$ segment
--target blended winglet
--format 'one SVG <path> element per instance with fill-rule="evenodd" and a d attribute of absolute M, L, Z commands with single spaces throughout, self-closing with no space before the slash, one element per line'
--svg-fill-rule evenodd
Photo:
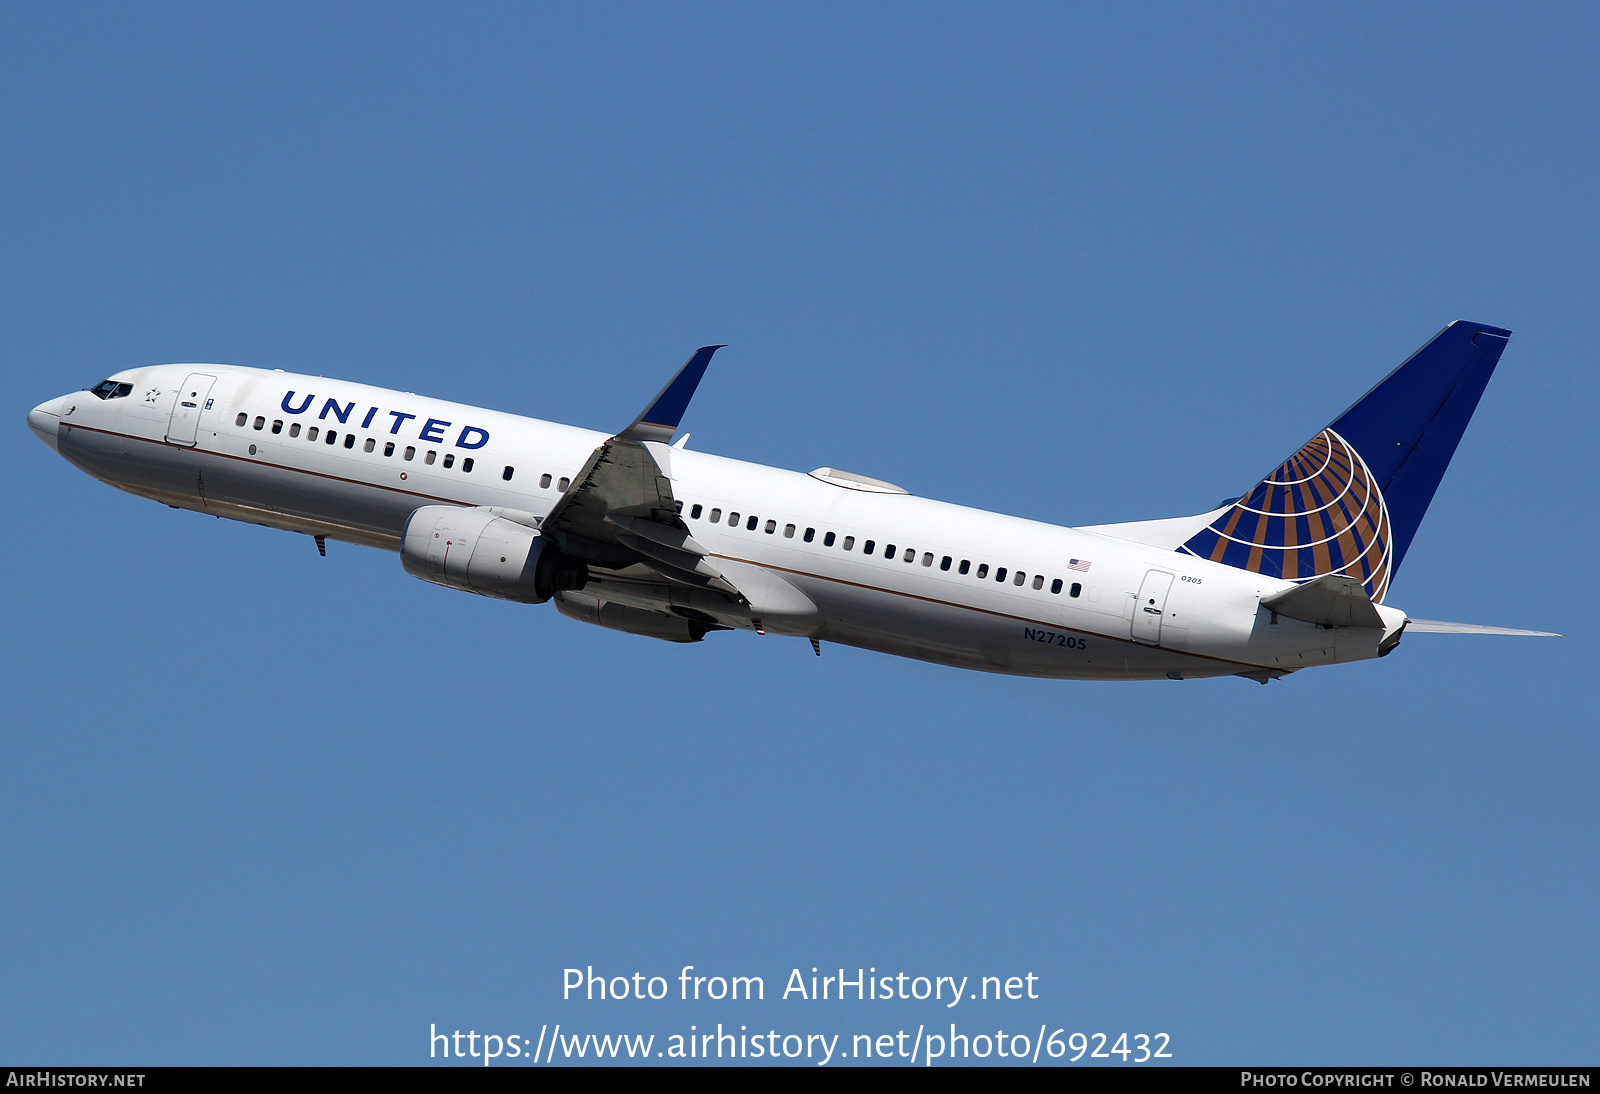
<path fill-rule="evenodd" d="M 629 427 L 616 436 L 621 440 L 671 442 L 678 426 L 715 352 L 725 345 L 712 345 L 699 348 Z"/>

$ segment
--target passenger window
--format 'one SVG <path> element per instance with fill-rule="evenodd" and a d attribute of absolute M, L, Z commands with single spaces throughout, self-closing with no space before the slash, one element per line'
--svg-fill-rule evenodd
<path fill-rule="evenodd" d="M 697 503 L 692 506 L 690 515 L 692 519 L 700 519 L 704 507 L 699 503 Z"/>
<path fill-rule="evenodd" d="M 948 571 L 951 567 L 953 560 L 951 556 L 944 556 L 941 560 L 940 567 L 941 571 Z"/>
<path fill-rule="evenodd" d="M 747 521 L 747 530 L 754 531 L 757 527 L 760 519 L 752 514 Z"/>
<path fill-rule="evenodd" d="M 1017 571 L 1014 577 L 1013 584 L 1019 587 L 1024 584 L 1026 577 L 1025 573 L 1021 571 Z"/>
<path fill-rule="evenodd" d="M 1062 590 L 1063 582 L 1061 579 L 1056 579 L 1052 581 L 1051 588 L 1051 593 L 1059 595 Z"/>
<path fill-rule="evenodd" d="M 869 556 L 874 553 L 875 544 L 875 540 L 867 539 L 863 545 L 863 554 Z"/>
<path fill-rule="evenodd" d="M 728 520 L 729 526 L 736 527 L 740 524 L 740 514 L 737 512 L 730 512 Z"/>
<path fill-rule="evenodd" d="M 796 531 L 796 526 L 793 524 L 786 524 L 784 531 L 784 538 L 793 538 Z"/>
<path fill-rule="evenodd" d="M 404 451 L 403 458 L 406 461 L 410 461 L 414 458 L 416 450 L 414 446 L 407 446 Z M 508 467 L 506 477 L 509 478 L 510 469 Z"/>
<path fill-rule="evenodd" d="M 912 563 L 915 559 L 917 551 L 912 548 L 906 548 L 903 558 L 903 561 L 907 563 Z"/>
<path fill-rule="evenodd" d="M 236 417 L 236 427 L 244 427 L 248 420 L 248 415 L 245 413 L 239 413 Z"/>
<path fill-rule="evenodd" d="M 274 434 L 281 434 L 283 426 L 282 420 L 274 420 L 270 431 Z"/>
<path fill-rule="evenodd" d="M 353 449 L 355 444 L 356 436 L 353 434 L 348 434 L 345 436 L 344 447 L 347 449 Z"/>
<path fill-rule="evenodd" d="M 809 526 L 805 531 L 803 537 L 803 541 L 808 543 L 813 542 L 815 535 L 815 529 Z"/>
<path fill-rule="evenodd" d="M 832 547 L 835 542 L 835 533 L 829 530 L 824 537 L 824 547 Z"/>
<path fill-rule="evenodd" d="M 568 490 L 571 480 L 567 477 L 563 477 L 558 480 L 558 489 L 564 493 Z"/>
<path fill-rule="evenodd" d="M 265 420 L 264 416 L 257 416 L 254 421 L 253 428 L 255 431 L 259 431 L 263 429 L 265 425 Z"/>
<path fill-rule="evenodd" d="M 289 434 L 292 438 L 299 437 L 301 430 L 301 423 L 291 423 Z"/>
<path fill-rule="evenodd" d="M 336 431 L 330 429 L 325 436 L 325 443 L 331 446 L 336 444 L 338 439 L 338 435 Z"/>
<path fill-rule="evenodd" d="M 366 440 L 363 447 L 364 452 L 371 453 L 375 450 L 376 443 L 374 438 L 369 437 Z"/>
<path fill-rule="evenodd" d="M 1071 598 L 1077 598 L 1081 595 L 1082 589 L 1082 584 L 1074 582 L 1070 587 L 1069 594 Z"/>
<path fill-rule="evenodd" d="M 315 426 L 310 426 L 306 433 L 307 441 L 314 442 L 318 439 L 319 427 Z"/>
<path fill-rule="evenodd" d="M 392 457 L 396 447 L 393 441 L 386 442 L 383 453 L 384 457 Z"/>
<path fill-rule="evenodd" d="M 776 522 L 771 519 L 766 521 L 764 529 L 765 534 L 774 534 L 776 527 Z"/>
<path fill-rule="evenodd" d="M 425 455 L 424 461 L 425 465 L 434 465 L 437 455 L 435 450 L 428 450 Z"/>
<path fill-rule="evenodd" d="M 503 469 L 502 476 L 503 481 L 511 481 L 514 475 L 514 467 L 510 465 L 506 465 Z M 412 449 L 408 446 L 405 458 L 409 460 L 412 455 Z"/>
<path fill-rule="evenodd" d="M 1034 590 L 1039 590 L 1043 588 L 1044 579 L 1042 575 L 1035 575 L 1032 585 Z"/>
<path fill-rule="evenodd" d="M 681 515 L 684 504 L 682 500 L 675 500 L 674 505 L 674 512 Z"/>
<path fill-rule="evenodd" d="M 962 559 L 957 570 L 961 575 L 965 575 L 969 572 L 970 566 L 970 560 Z"/>
<path fill-rule="evenodd" d="M 883 555 L 886 560 L 892 560 L 896 557 L 897 550 L 896 546 L 892 544 L 886 546 Z"/>
<path fill-rule="evenodd" d="M 539 480 L 539 485 L 541 489 L 548 489 L 552 482 L 552 476 L 548 473 L 544 473 Z"/>
<path fill-rule="evenodd" d="M 995 580 L 1002 583 L 1005 581 L 1008 571 L 1006 567 L 998 567 L 995 572 Z"/>
<path fill-rule="evenodd" d="M 980 564 L 977 568 L 975 575 L 976 579 L 983 579 L 987 577 L 989 568 L 988 564 Z"/>
<path fill-rule="evenodd" d="M 468 457 L 463 460 L 462 469 L 464 473 L 471 473 L 474 466 L 474 458 Z"/>
<path fill-rule="evenodd" d="M 443 459 L 443 467 L 447 469 L 451 468 L 453 466 L 455 457 L 453 453 L 446 453 Z"/>
<path fill-rule="evenodd" d="M 710 512 L 708 519 L 713 523 L 717 523 L 721 521 L 722 511 L 720 508 L 713 508 Z"/>
<path fill-rule="evenodd" d="M 925 568 L 931 566 L 934 558 L 933 553 L 925 553 L 923 557 L 922 564 Z"/>
<path fill-rule="evenodd" d="M 855 537 L 851 536 L 845 536 L 842 545 L 843 550 L 848 551 L 852 550 L 855 542 Z"/>

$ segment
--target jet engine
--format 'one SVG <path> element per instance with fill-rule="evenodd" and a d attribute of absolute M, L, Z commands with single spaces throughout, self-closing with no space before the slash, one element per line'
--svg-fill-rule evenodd
<path fill-rule="evenodd" d="M 556 598 L 557 608 L 562 614 L 579 621 L 619 631 L 681 643 L 701 641 L 708 631 L 728 629 L 715 623 L 664 612 L 605 601 L 582 593 L 564 592 Z"/>
<path fill-rule="evenodd" d="M 537 530 L 532 515 L 501 509 L 436 505 L 417 508 L 407 520 L 402 537 L 401 559 L 406 572 L 426 581 L 477 594 L 530 603 L 543 603 L 559 592 L 581 590 L 588 581 L 587 566 L 580 560 L 565 554 Z"/>

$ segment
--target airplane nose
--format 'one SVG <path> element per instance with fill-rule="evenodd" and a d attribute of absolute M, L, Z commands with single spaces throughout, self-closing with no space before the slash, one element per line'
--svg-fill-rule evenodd
<path fill-rule="evenodd" d="M 57 450 L 57 437 L 59 420 L 60 397 L 46 401 L 33 409 L 28 413 L 28 425 L 37 436 L 53 450 Z"/>

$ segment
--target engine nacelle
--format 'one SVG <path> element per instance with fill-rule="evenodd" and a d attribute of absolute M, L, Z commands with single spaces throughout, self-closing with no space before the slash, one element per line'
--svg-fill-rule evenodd
<path fill-rule="evenodd" d="M 582 622 L 628 633 L 683 643 L 700 641 L 711 629 L 720 629 L 713 623 L 707 623 L 673 614 L 609 602 L 581 593 L 565 592 L 556 599 L 557 608 L 564 615 Z"/>
<path fill-rule="evenodd" d="M 404 570 L 418 578 L 444 586 L 487 596 L 540 604 L 558 592 L 582 589 L 588 580 L 586 564 L 564 553 L 532 526 L 489 509 L 438 505 L 421 507 L 410 515 L 403 531 L 401 553 Z"/>

